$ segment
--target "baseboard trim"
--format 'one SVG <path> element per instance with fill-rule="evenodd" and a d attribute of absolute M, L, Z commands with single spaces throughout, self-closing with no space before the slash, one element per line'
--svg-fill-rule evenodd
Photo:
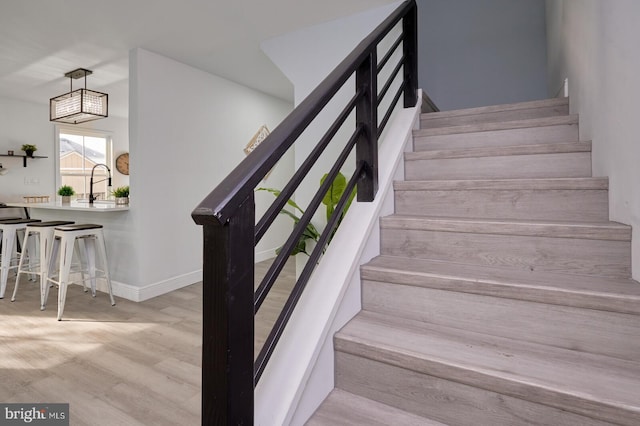
<path fill-rule="evenodd" d="M 115 297 L 119 297 L 136 302 L 141 302 L 193 284 L 202 281 L 202 270 L 200 269 L 189 273 L 177 276 L 158 282 L 145 285 L 140 287 L 125 283 L 112 280 L 112 289 Z M 255 253 L 255 263 L 271 259 L 275 257 L 275 248 L 266 250 Z M 98 282 L 97 290 L 106 292 L 105 282 Z"/>
<path fill-rule="evenodd" d="M 154 283 L 146 285 L 140 287 L 112 280 L 112 289 L 115 296 L 136 302 L 141 302 L 193 284 L 202 281 L 202 270 L 199 270 Z"/>
<path fill-rule="evenodd" d="M 265 250 L 258 252 L 255 253 L 255 263 L 260 262 L 271 259 L 275 257 L 276 257 L 275 250 L 276 252 L 276 248 L 270 248 L 272 249 Z"/>

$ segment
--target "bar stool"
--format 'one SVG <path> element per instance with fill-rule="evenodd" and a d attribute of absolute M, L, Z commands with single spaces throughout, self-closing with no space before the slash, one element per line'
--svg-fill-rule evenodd
<path fill-rule="evenodd" d="M 36 276 L 40 276 L 41 310 L 44 310 L 46 281 L 50 258 L 53 236 L 55 227 L 74 224 L 74 221 L 45 221 L 26 224 L 23 247 L 18 266 L 17 276 L 11 301 L 14 302 L 16 298 L 21 274 L 27 273 Z M 35 240 L 37 237 L 39 244 Z"/>
<path fill-rule="evenodd" d="M 37 219 L 6 219 L 0 221 L 0 231 L 2 234 L 2 240 L 1 247 L 2 253 L 0 259 L 0 299 L 4 298 L 9 270 L 17 268 L 18 256 L 21 252 L 21 245 L 18 233 L 25 230 L 27 224 L 41 221 Z M 15 261 L 15 265 L 11 264 Z"/>
<path fill-rule="evenodd" d="M 76 224 L 55 227 L 53 237 L 48 275 L 46 281 L 44 303 L 48 297 L 49 287 L 48 282 L 59 285 L 58 298 L 58 307 L 57 320 L 61 321 L 66 299 L 67 286 L 73 283 L 70 279 L 74 250 L 76 242 L 84 241 L 84 262 L 80 258 L 80 271 L 73 272 L 87 271 L 91 285 L 91 293 L 94 298 L 96 294 L 96 273 L 101 272 L 106 281 L 111 304 L 115 306 L 109 274 L 105 243 L 103 233 L 102 225 L 92 224 Z M 103 269 L 96 269 L 96 245 L 98 250 Z M 58 273 L 54 275 L 56 259 L 60 251 Z M 86 281 L 83 276 L 82 282 Z"/>

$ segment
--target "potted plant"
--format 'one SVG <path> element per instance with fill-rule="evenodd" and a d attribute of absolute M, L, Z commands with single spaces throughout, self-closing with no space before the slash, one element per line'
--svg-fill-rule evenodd
<path fill-rule="evenodd" d="M 38 149 L 36 145 L 30 144 L 23 144 L 21 148 L 21 150 L 25 152 L 28 157 L 33 157 L 33 153 Z"/>
<path fill-rule="evenodd" d="M 67 185 L 63 185 L 58 189 L 57 193 L 61 196 L 62 200 L 62 204 L 69 204 L 71 200 L 71 196 L 75 195 L 75 191 L 72 187 Z"/>
<path fill-rule="evenodd" d="M 112 193 L 114 195 L 116 204 L 128 204 L 129 202 L 129 187 L 128 185 L 126 186 L 118 187 L 113 190 Z"/>

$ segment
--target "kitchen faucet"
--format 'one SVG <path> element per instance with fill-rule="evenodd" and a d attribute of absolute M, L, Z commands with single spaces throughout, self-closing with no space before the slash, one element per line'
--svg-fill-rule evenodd
<path fill-rule="evenodd" d="M 93 193 L 94 177 L 94 171 L 96 167 L 101 166 L 105 167 L 108 172 L 108 178 L 95 182 L 96 183 L 102 182 L 108 179 L 108 187 L 112 187 L 111 172 L 109 168 L 106 164 L 99 163 L 94 166 L 93 166 L 90 179 L 90 184 L 89 203 L 92 204 L 97 198 L 98 197 L 94 197 Z"/>

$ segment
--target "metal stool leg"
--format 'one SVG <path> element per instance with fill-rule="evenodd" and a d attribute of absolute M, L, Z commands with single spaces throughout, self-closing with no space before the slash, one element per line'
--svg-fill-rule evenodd
<path fill-rule="evenodd" d="M 49 259 L 49 264 L 47 268 L 47 277 L 44 282 L 44 285 L 41 285 L 41 310 L 45 310 L 47 299 L 48 301 L 49 289 L 54 285 L 49 283 L 49 278 L 53 276 L 54 274 L 56 262 L 60 263 L 59 262 L 59 251 L 61 242 L 60 238 L 53 236 L 51 240 L 51 251 Z"/>
<path fill-rule="evenodd" d="M 103 266 L 104 272 L 109 294 L 111 305 L 114 306 L 116 305 L 113 295 L 108 265 L 106 249 L 106 244 L 102 231 L 96 234 L 98 250 L 100 253 L 101 261 Z"/>
<path fill-rule="evenodd" d="M 21 254 L 18 265 L 18 270 L 11 300 L 13 302 L 15 301 L 19 284 L 20 278 L 22 274 L 26 273 L 23 269 L 26 258 L 29 263 L 29 271 L 32 271 L 34 266 L 32 260 L 35 256 L 36 251 L 35 246 L 35 235 L 31 235 L 30 231 L 25 231 Z M 33 276 L 28 279 L 31 281 L 34 275 L 31 274 Z"/>
<path fill-rule="evenodd" d="M 71 237 L 63 236 L 61 242 L 60 266 L 59 281 L 58 304 L 57 320 L 60 321 L 63 313 L 66 299 L 66 295 L 69 278 L 75 243 L 75 237 Z"/>
<path fill-rule="evenodd" d="M 96 252 L 95 247 L 95 237 L 91 236 L 83 238 L 84 244 L 85 254 L 85 258 L 87 266 L 89 273 L 90 284 L 92 297 L 96 297 L 96 265 L 95 256 Z"/>
<path fill-rule="evenodd" d="M 8 276 L 9 269 L 14 249 L 16 233 L 14 232 L 2 232 L 2 250 L 0 272 L 0 299 L 4 298 Z"/>

